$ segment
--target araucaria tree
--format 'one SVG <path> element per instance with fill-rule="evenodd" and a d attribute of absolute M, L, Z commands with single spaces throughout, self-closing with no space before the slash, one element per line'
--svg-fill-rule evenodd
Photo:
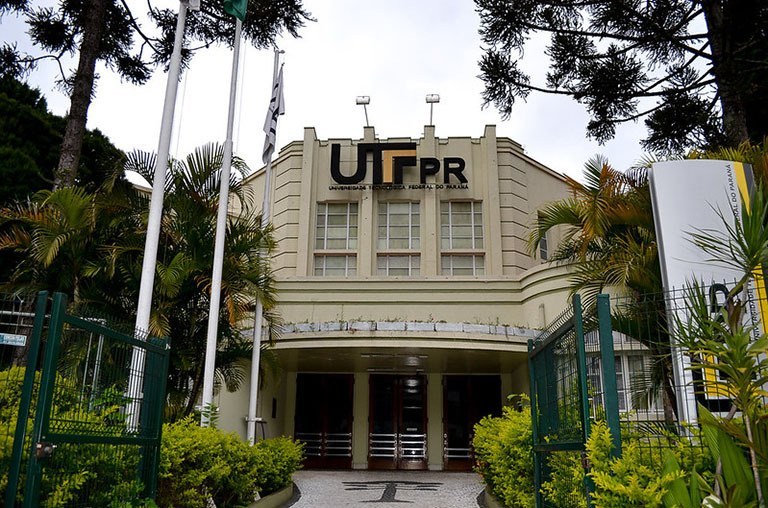
<path fill-rule="evenodd" d="M 586 130 L 589 136 L 602 142 L 613 138 L 617 124 L 644 118 L 649 134 L 643 142 L 645 148 L 658 153 L 678 153 L 690 147 L 736 146 L 745 141 L 760 142 L 768 132 L 768 4 L 763 0 L 475 0 L 481 21 L 480 33 L 487 48 L 480 62 L 486 104 L 493 104 L 508 117 L 517 98 L 527 98 L 531 91 L 567 95 L 585 105 L 591 117 Z M 521 61 L 526 43 L 535 33 L 550 36 L 546 53 L 551 61 L 545 76 L 531 78 L 522 68 Z"/>
<path fill-rule="evenodd" d="M 29 0 L 0 0 L 0 20 L 5 13 L 16 13 L 25 18 L 32 41 L 43 53 L 35 55 L 20 53 L 15 43 L 6 41 L 0 49 L 0 75 L 20 76 L 32 69 L 42 59 L 52 59 L 60 64 L 61 82 L 71 101 L 54 184 L 55 188 L 75 185 L 88 110 L 95 90 L 97 62 L 101 62 L 109 69 L 119 74 L 121 78 L 135 84 L 145 84 L 156 66 L 168 64 L 173 47 L 176 10 L 156 8 L 148 1 L 148 15 L 154 27 L 151 31 L 142 25 L 125 0 L 59 0 L 57 7 L 42 7 Z M 243 35 L 254 46 L 261 48 L 270 46 L 281 32 L 286 31 L 294 36 L 310 17 L 300 0 L 248 0 L 248 14 L 243 26 Z M 232 44 L 234 36 L 234 18 L 224 13 L 222 0 L 202 1 L 202 11 L 188 14 L 183 55 L 184 63 L 188 64 L 193 51 L 217 43 Z M 77 69 L 71 73 L 65 72 L 62 58 L 76 53 L 78 57 Z"/>

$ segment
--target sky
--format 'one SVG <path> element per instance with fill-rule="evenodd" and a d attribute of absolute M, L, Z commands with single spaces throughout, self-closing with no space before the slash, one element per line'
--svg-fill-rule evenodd
<path fill-rule="evenodd" d="M 429 106 L 425 101 L 426 94 L 440 94 L 440 103 L 434 105 L 434 122 L 438 137 L 462 136 L 481 137 L 486 124 L 496 124 L 498 136 L 509 137 L 521 144 L 528 155 L 556 171 L 578 178 L 585 162 L 596 154 L 604 154 L 617 169 L 626 169 L 644 155 L 638 141 L 646 135 L 643 122 L 619 126 L 616 138 L 602 146 L 586 137 L 587 114 L 583 106 L 564 96 L 533 94 L 516 104 L 510 118 L 504 121 L 492 105 L 482 108 L 483 82 L 478 78 L 482 44 L 478 33 L 479 19 L 471 0 L 303 0 L 315 19 L 300 31 L 300 38 L 281 37 L 277 44 L 283 51 L 286 114 L 279 119 L 277 147 L 302 139 L 304 127 L 314 127 L 319 138 L 361 138 L 365 121 L 364 109 L 354 103 L 357 96 L 369 95 L 368 117 L 379 138 L 420 137 L 429 119 Z M 213 47 L 198 52 L 179 85 L 171 154 L 182 157 L 204 143 L 224 140 L 233 51 L 224 47 Z M 89 111 L 88 127 L 101 129 L 120 149 L 156 151 L 167 75 L 158 69 L 147 84 L 138 87 L 121 81 L 117 75 L 100 66 L 96 95 Z M 262 128 L 271 90 L 273 52 L 243 45 L 234 132 L 234 150 L 255 170 L 261 166 Z M 59 68 L 43 62 L 28 81 L 42 90 L 53 113 L 65 115 L 69 100 L 53 85 Z M 523 67 L 532 74 L 532 83 L 542 83 L 546 72 L 545 39 L 534 40 L 526 49 Z M 17 40 L 25 48 L 24 24 L 7 15 L 0 26 L 3 40 Z M 145 1 L 128 1 L 137 14 L 146 11 Z M 163 0 L 152 3 L 177 8 L 174 0 Z"/>

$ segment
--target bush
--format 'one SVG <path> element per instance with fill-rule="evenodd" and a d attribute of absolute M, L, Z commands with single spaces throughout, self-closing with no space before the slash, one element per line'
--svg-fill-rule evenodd
<path fill-rule="evenodd" d="M 136 447 L 65 443 L 60 444 L 50 458 L 44 461 L 40 490 L 40 500 L 47 506 L 53 508 L 73 505 L 84 501 L 86 497 L 92 506 L 125 506 L 126 501 L 138 498 L 143 488 L 135 476 L 139 460 L 139 451 Z M 72 380 L 57 373 L 54 408 L 57 418 L 88 423 L 92 429 L 97 429 L 108 436 L 115 426 L 121 427 L 123 419 L 119 411 L 124 402 L 121 392 L 113 388 L 107 388 L 91 409 L 85 410 L 79 405 L 77 397 L 78 391 Z M 0 490 L 5 491 L 7 487 L 14 436 L 16 427 L 25 369 L 20 366 L 0 371 L 0 466 Z M 27 436 L 31 436 L 38 394 L 34 390 L 27 425 Z M 23 468 L 19 485 L 24 485 L 25 477 Z M 35 372 L 35 382 L 39 384 L 40 372 Z"/>
<path fill-rule="evenodd" d="M 258 480 L 258 490 L 260 495 L 264 496 L 290 485 L 292 473 L 300 468 L 303 460 L 303 445 L 285 437 L 279 437 L 258 442 L 253 448 L 256 456 L 256 473 Z"/>
<path fill-rule="evenodd" d="M 606 508 L 636 506 L 648 507 L 661 506 L 672 484 L 686 475 L 682 471 L 697 471 L 708 484 L 715 467 L 711 454 L 701 447 L 693 445 L 687 436 L 681 436 L 657 426 L 649 425 L 642 429 L 623 428 L 622 433 L 622 458 L 611 458 L 612 441 L 609 430 L 603 421 L 593 423 L 586 447 L 588 460 L 591 465 L 589 475 L 595 487 L 592 497 L 595 508 Z M 531 415 L 527 397 L 522 396 L 523 406 L 519 411 L 506 406 L 501 417 L 485 417 L 475 427 L 474 447 L 476 460 L 475 471 L 481 474 L 492 494 L 507 508 L 534 507 L 533 461 Z M 541 492 L 547 504 L 572 508 L 585 507 L 584 482 L 585 477 L 580 452 L 553 452 L 545 458 L 549 471 L 549 479 L 542 483 Z M 664 468 L 664 464 L 671 455 L 679 465 L 677 469 Z"/>
<path fill-rule="evenodd" d="M 223 432 L 213 427 L 202 428 L 189 417 L 164 426 L 160 463 L 157 504 L 163 507 L 203 508 L 211 498 L 217 507 L 242 506 L 253 502 L 257 494 L 266 495 L 289 484 L 291 475 L 299 467 L 303 457 L 301 446 L 287 438 L 280 438 L 262 441 L 253 447 L 242 441 L 235 434 Z"/>
<path fill-rule="evenodd" d="M 531 420 L 530 408 L 527 397 L 522 395 L 523 407 L 519 410 L 504 406 L 502 417 L 485 417 L 474 427 L 475 435 L 473 441 L 476 460 L 475 471 L 481 475 L 495 497 L 509 508 L 526 508 L 534 506 L 533 467 Z"/>
<path fill-rule="evenodd" d="M 621 508 L 629 506 L 648 507 L 660 507 L 671 483 L 683 477 L 682 471 L 663 473 L 663 464 L 657 453 L 643 453 L 638 439 L 629 439 L 622 443 L 622 456 L 618 458 L 611 458 L 612 443 L 610 431 L 604 422 L 599 421 L 592 424 L 591 433 L 586 445 L 588 458 L 592 466 L 589 475 L 596 487 L 591 497 L 596 508 Z M 670 449 L 670 453 L 674 453 L 674 449 Z"/>
<path fill-rule="evenodd" d="M 562 451 L 549 454 L 548 465 L 550 469 L 550 477 L 548 481 L 542 482 L 541 490 L 545 501 L 552 506 L 575 508 L 586 508 L 585 485 L 585 473 L 582 463 L 582 453 L 577 451 Z"/>

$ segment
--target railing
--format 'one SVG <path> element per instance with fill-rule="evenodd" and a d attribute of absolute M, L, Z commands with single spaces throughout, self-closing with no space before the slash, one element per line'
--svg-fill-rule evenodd
<path fill-rule="evenodd" d="M 398 434 L 377 434 L 371 433 L 369 436 L 369 453 L 372 458 L 395 458 L 396 456 L 398 445 Z"/>
<path fill-rule="evenodd" d="M 351 433 L 330 433 L 325 436 L 324 448 L 326 456 L 333 457 L 351 457 L 352 453 L 352 444 Z"/>
<path fill-rule="evenodd" d="M 352 453 L 351 438 L 351 433 L 329 433 L 317 432 L 315 433 L 296 433 L 295 438 L 304 443 L 304 454 L 308 457 L 351 457 Z"/>
<path fill-rule="evenodd" d="M 399 434 L 399 441 L 400 457 L 404 459 L 424 459 L 426 456 L 426 434 Z"/>
<path fill-rule="evenodd" d="M 473 451 L 471 447 L 453 447 L 449 446 L 448 434 L 444 434 L 444 459 L 471 459 L 472 457 Z M 472 439 L 470 435 L 469 442 L 471 445 Z"/>

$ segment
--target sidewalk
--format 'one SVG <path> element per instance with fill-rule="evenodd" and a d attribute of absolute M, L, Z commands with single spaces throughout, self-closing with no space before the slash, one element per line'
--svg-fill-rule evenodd
<path fill-rule="evenodd" d="M 300 497 L 294 503 L 287 505 L 293 508 L 320 508 L 371 507 L 370 503 L 401 507 L 408 503 L 414 508 L 478 508 L 477 499 L 483 489 L 483 485 L 478 475 L 474 473 L 459 473 L 416 471 L 310 471 L 295 472 L 292 479 L 299 489 Z"/>

